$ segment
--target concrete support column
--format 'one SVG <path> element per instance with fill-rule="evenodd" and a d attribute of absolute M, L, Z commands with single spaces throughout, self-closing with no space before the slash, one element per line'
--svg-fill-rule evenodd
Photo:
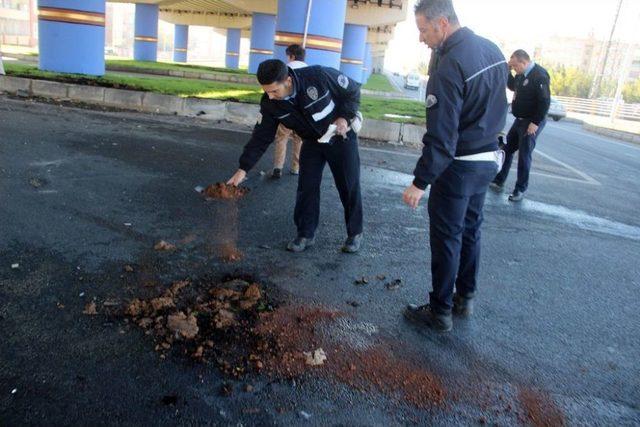
<path fill-rule="evenodd" d="M 174 53 L 173 58 L 174 62 L 178 62 L 187 63 L 188 37 L 189 25 L 180 25 L 176 24 L 174 34 Z"/>
<path fill-rule="evenodd" d="M 105 12 L 106 4 L 105 0 L 85 0 L 81 2 L 72 0 L 38 0 L 39 61 L 40 70 L 97 75 L 104 75 L 105 71 L 104 51 L 105 37 Z"/>
<path fill-rule="evenodd" d="M 275 15 L 264 14 L 260 13 L 254 13 L 252 17 L 250 46 L 249 65 L 248 72 L 256 74 L 259 64 L 265 60 L 273 58 L 273 54 L 276 23 L 276 19 Z"/>
<path fill-rule="evenodd" d="M 365 59 L 363 67 L 363 83 L 366 83 L 368 79 L 372 73 L 372 58 L 371 45 L 370 43 L 366 43 L 365 50 Z"/>
<path fill-rule="evenodd" d="M 346 10 L 346 0 L 313 0 L 310 12 L 306 42 L 306 62 L 310 65 L 321 65 L 333 67 L 339 70 Z M 309 1 L 297 0 L 278 0 L 278 12 L 276 22 L 275 53 L 274 57 L 286 61 L 285 51 L 287 46 L 294 43 L 303 45 L 303 41 Z"/>
<path fill-rule="evenodd" d="M 227 29 L 226 51 L 225 64 L 226 68 L 237 69 L 239 68 L 240 42 L 241 42 L 241 30 L 236 28 Z"/>
<path fill-rule="evenodd" d="M 135 11 L 135 16 L 134 59 L 142 61 L 157 61 L 158 24 L 159 8 L 157 4 L 136 4 Z"/>
<path fill-rule="evenodd" d="M 368 27 L 361 25 L 345 24 L 344 31 L 340 70 L 350 78 L 360 83 L 363 83 L 363 75 L 362 71 L 365 59 L 366 43 Z"/>

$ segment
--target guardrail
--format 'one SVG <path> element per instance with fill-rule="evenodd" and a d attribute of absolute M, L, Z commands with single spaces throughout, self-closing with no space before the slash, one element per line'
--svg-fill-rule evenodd
<path fill-rule="evenodd" d="M 610 116 L 614 107 L 614 102 L 609 100 L 600 100 L 577 98 L 558 96 L 553 97 L 561 102 L 567 111 L 606 117 Z M 615 109 L 614 118 L 626 120 L 640 121 L 640 104 L 621 104 Z"/>

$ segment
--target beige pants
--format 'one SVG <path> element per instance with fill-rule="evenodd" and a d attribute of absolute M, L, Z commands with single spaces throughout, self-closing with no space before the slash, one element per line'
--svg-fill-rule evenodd
<path fill-rule="evenodd" d="M 301 138 L 293 131 L 280 124 L 277 131 L 275 139 L 274 156 L 274 168 L 283 169 L 285 161 L 287 148 L 287 142 L 291 137 L 292 143 L 292 153 L 291 170 L 296 173 L 299 172 L 299 161 L 302 142 Z"/>

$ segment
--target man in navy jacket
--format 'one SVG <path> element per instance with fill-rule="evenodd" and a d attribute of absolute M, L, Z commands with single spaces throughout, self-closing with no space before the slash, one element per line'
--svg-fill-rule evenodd
<path fill-rule="evenodd" d="M 239 161 L 239 168 L 227 183 L 238 186 L 245 178 L 247 173 L 257 162 L 272 142 L 280 123 L 297 133 L 303 141 L 300 157 L 300 167 L 294 219 L 297 229 L 297 237 L 288 244 L 287 249 L 294 252 L 300 252 L 313 245 L 319 221 L 320 199 L 320 187 L 325 164 L 329 164 L 343 206 L 347 232 L 347 237 L 342 248 L 342 252 L 353 253 L 359 250 L 362 238 L 362 205 L 360 187 L 360 163 L 357 136 L 353 129 L 361 120 L 358 116 L 361 85 L 335 69 L 321 66 L 310 66 L 294 70 L 288 67 L 281 61 L 273 59 L 262 62 L 258 67 L 257 78 L 265 93 L 260 102 L 261 119 L 255 126 L 251 137 L 245 146 Z M 330 125 L 335 125 L 336 134 L 325 142 L 319 142 L 329 129 Z"/>
<path fill-rule="evenodd" d="M 480 253 L 480 228 L 483 218 L 483 206 L 488 185 L 495 176 L 502 158 L 502 152 L 498 150 L 498 135 L 504 127 L 507 107 L 505 89 L 508 73 L 507 63 L 496 44 L 475 34 L 469 29 L 460 27 L 451 0 L 420 0 L 415 7 L 415 20 L 420 33 L 420 40 L 428 45 L 438 57 L 433 63 L 427 87 L 427 131 L 423 138 L 423 152 L 415 167 L 413 184 L 404 191 L 403 201 L 416 209 L 427 187 L 431 186 L 428 204 L 430 231 L 432 286 L 428 305 L 408 305 L 404 315 L 410 320 L 438 331 L 452 330 L 452 312 L 468 316 L 472 311 L 472 301 L 475 295 Z"/>

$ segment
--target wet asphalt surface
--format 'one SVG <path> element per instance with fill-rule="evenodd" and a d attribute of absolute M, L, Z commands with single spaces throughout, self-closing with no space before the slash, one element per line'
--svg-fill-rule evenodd
<path fill-rule="evenodd" d="M 277 182 L 258 172 L 270 170 L 271 148 L 249 177 L 250 193 L 234 209 L 200 199 L 193 186 L 226 180 L 235 169 L 248 130 L 190 119 L 121 112 L 101 112 L 0 97 L 0 421 L 5 425 L 111 424 L 128 425 L 173 424 L 459 425 L 523 423 L 519 390 L 535 390 L 549 397 L 570 425 L 640 425 L 640 314 L 638 309 L 640 234 L 640 147 L 585 133 L 577 125 L 549 123 L 540 140 L 527 200 L 518 205 L 508 203 L 505 194 L 488 194 L 483 229 L 483 258 L 475 316 L 468 320 L 455 319 L 453 333 L 441 335 L 418 329 L 403 320 L 401 312 L 407 302 L 425 302 L 430 283 L 426 204 L 414 211 L 403 205 L 401 195 L 418 156 L 412 149 L 364 145 L 361 151 L 366 241 L 359 255 L 342 255 L 338 250 L 345 236 L 341 206 L 327 167 L 322 193 L 321 223 L 315 248 L 296 256 L 282 249 L 295 232 L 292 216 L 297 178 L 287 175 Z M 126 301 L 140 294 L 141 285 L 123 273 L 125 263 L 149 273 L 147 280 L 164 283 L 187 277 L 250 274 L 286 300 L 338 309 L 376 330 L 375 339 L 391 340 L 452 390 L 446 406 L 421 411 L 396 396 L 373 391 L 365 392 L 313 376 L 294 381 L 276 381 L 258 376 L 230 382 L 235 393 L 225 398 L 218 391 L 225 380 L 217 370 L 175 357 L 159 359 L 148 336 L 116 320 L 81 314 L 90 299 Z M 227 264 L 211 254 L 212 241 L 232 223 L 236 215 L 238 246 L 245 256 L 239 263 Z M 399 290 L 388 290 L 377 279 L 364 286 L 354 286 L 355 278 L 380 275 L 403 281 Z M 178 251 L 160 254 L 151 248 L 161 239 L 177 243 Z M 256 386 L 252 394 L 241 391 L 245 382 Z M 166 396 L 175 397 L 175 404 L 167 405 Z M 513 186 L 514 172 L 506 183 Z"/>

